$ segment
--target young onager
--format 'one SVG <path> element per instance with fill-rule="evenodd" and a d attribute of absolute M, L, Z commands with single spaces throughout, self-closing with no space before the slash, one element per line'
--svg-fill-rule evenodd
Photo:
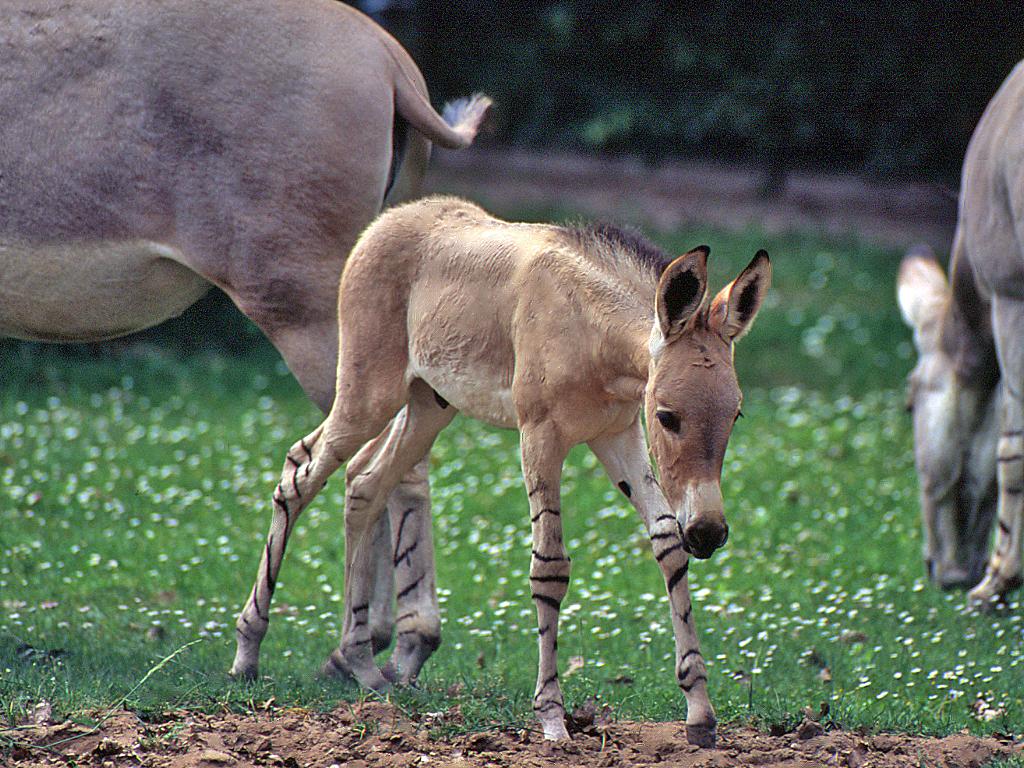
<path fill-rule="evenodd" d="M 687 738 L 702 746 L 715 743 L 715 722 L 691 609 L 687 577 L 689 555 L 705 559 L 726 542 L 728 532 L 719 484 L 724 452 L 742 400 L 733 365 L 733 343 L 750 328 L 770 283 L 770 262 L 764 250 L 709 303 L 706 299 L 706 246 L 671 261 L 646 241 L 611 227 L 582 229 L 499 221 L 471 203 L 453 198 L 431 198 L 387 211 L 360 237 L 341 279 L 338 387 L 335 404 L 323 424 L 289 450 L 282 478 L 273 495 L 274 516 L 256 582 L 239 620 L 235 670 L 254 668 L 286 542 L 301 511 L 347 459 L 345 609 L 342 641 L 324 669 L 352 674 L 361 684 L 376 689 L 413 679 L 440 638 L 428 520 L 418 519 L 417 510 L 392 510 L 398 602 L 398 644 L 383 671 L 375 665 L 367 616 L 373 560 L 370 533 L 398 479 L 427 455 L 436 436 L 458 410 L 496 426 L 518 428 L 533 538 L 530 580 L 538 617 L 540 658 L 534 708 L 548 739 L 567 739 L 555 654 L 560 604 L 569 586 L 570 561 L 562 540 L 560 481 L 563 461 L 572 445 L 587 443 L 643 519 L 667 585 L 676 645 L 676 678 L 687 699 Z M 640 410 L 645 410 L 661 482 L 652 473 Z"/>

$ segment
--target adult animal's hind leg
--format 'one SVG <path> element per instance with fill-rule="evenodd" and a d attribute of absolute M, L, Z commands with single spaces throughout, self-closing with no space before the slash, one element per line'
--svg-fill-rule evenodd
<path fill-rule="evenodd" d="M 1006 594 L 1021 586 L 1021 544 L 1024 516 L 1024 341 L 1024 301 L 996 295 L 992 304 L 993 332 L 1004 386 L 999 440 L 997 447 L 997 477 L 999 493 L 995 546 L 982 581 L 969 594 L 970 600 L 986 602 Z"/>
<path fill-rule="evenodd" d="M 670 508 L 653 474 L 642 426 L 638 418 L 631 427 L 621 433 L 591 441 L 590 446 L 605 468 L 611 480 L 635 506 L 647 530 L 655 558 L 665 578 L 670 604 L 676 651 L 676 680 L 687 701 L 687 737 L 689 742 L 704 747 L 714 747 L 716 740 L 716 717 L 707 692 L 707 674 L 704 660 L 700 652 L 688 586 L 688 555 L 684 549 L 676 516 Z"/>
<path fill-rule="evenodd" d="M 453 409 L 441 408 L 430 386 L 418 380 L 410 385 L 408 405 L 394 420 L 385 434 L 378 437 L 368 449 L 361 452 L 357 462 L 349 469 L 346 496 L 345 526 L 346 536 L 345 596 L 346 616 L 340 645 L 325 662 L 323 671 L 329 674 L 337 671 L 350 672 L 364 686 L 380 690 L 390 682 L 373 663 L 372 636 L 367 615 L 371 593 L 370 577 L 375 567 L 373 550 L 368 545 L 372 528 L 383 511 L 385 500 L 402 478 L 426 456 L 436 436 L 453 419 Z M 405 599 L 418 589 L 433 591 L 432 571 L 429 579 L 423 574 L 406 584 L 400 577 L 397 583 L 399 610 L 403 610 Z"/>

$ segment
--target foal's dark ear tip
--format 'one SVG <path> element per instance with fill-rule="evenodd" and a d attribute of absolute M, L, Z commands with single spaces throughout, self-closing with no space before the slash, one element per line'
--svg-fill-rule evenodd
<path fill-rule="evenodd" d="M 754 256 L 755 260 L 762 260 L 766 261 L 770 263 L 769 255 L 765 249 L 759 249 Z"/>
<path fill-rule="evenodd" d="M 701 252 L 705 258 L 709 257 L 710 253 L 710 247 L 707 245 L 700 245 L 691 250 L 694 252 Z"/>

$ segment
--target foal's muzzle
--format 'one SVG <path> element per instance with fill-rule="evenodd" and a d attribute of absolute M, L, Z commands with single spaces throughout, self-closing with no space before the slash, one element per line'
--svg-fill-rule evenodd
<path fill-rule="evenodd" d="M 706 559 L 726 543 L 728 536 L 728 528 L 723 511 L 723 503 L 719 483 L 714 480 L 700 480 L 686 486 L 682 505 L 677 511 L 677 519 L 681 524 L 682 543 L 687 552 L 700 559 Z"/>
<path fill-rule="evenodd" d="M 729 528 L 727 524 L 720 524 L 711 520 L 698 519 L 684 526 L 682 533 L 683 546 L 686 551 L 699 559 L 709 558 L 716 550 L 724 546 L 728 539 Z"/>

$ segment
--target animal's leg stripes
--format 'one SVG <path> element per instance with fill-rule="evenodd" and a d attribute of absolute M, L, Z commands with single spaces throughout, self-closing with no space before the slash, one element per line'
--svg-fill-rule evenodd
<path fill-rule="evenodd" d="M 1024 346 L 1020 343 L 1024 330 L 1024 301 L 995 294 L 992 303 L 992 325 L 1004 394 L 1000 422 L 1000 436 L 997 447 L 997 481 L 999 490 L 996 543 L 983 579 L 969 594 L 969 599 L 986 602 L 1009 593 L 1021 585 L 1021 541 L 1024 512 L 1024 392 L 1021 388 L 1024 381 Z"/>
<path fill-rule="evenodd" d="M 434 555 L 428 481 L 429 457 L 425 457 L 389 496 L 388 509 L 391 520 L 391 553 L 388 561 L 394 569 L 397 597 L 396 648 L 381 672 L 391 681 L 406 684 L 414 682 L 425 661 L 441 643 L 440 611 L 436 592 Z"/>
<path fill-rule="evenodd" d="M 537 683 L 533 700 L 533 709 L 542 726 L 545 739 L 569 739 L 565 724 L 565 709 L 557 670 L 557 643 L 560 606 L 568 588 L 570 572 L 570 561 L 563 543 L 560 498 L 560 483 L 562 466 L 567 450 L 558 439 L 553 427 L 522 428 L 521 443 L 523 474 L 529 501 L 532 529 L 532 553 L 530 571 L 531 594 L 535 602 L 538 620 L 539 665 Z"/>
<path fill-rule="evenodd" d="M 452 420 L 454 409 L 441 409 L 429 386 L 417 380 L 411 385 L 408 405 L 395 417 L 388 429 L 365 447 L 353 461 L 348 472 L 345 515 L 346 555 L 345 574 L 345 620 L 340 644 L 324 664 L 323 673 L 350 672 L 363 686 L 379 690 L 388 686 L 388 681 L 373 662 L 372 635 L 368 617 L 372 588 L 372 575 L 376 565 L 373 561 L 372 530 L 383 512 L 387 497 L 405 475 L 428 454 L 436 435 Z M 396 585 L 399 603 L 417 589 L 433 589 L 433 571 L 429 575 L 422 572 L 410 578 L 400 573 Z"/>
<path fill-rule="evenodd" d="M 653 474 L 642 426 L 638 417 L 631 427 L 621 433 L 593 440 L 589 445 L 608 473 L 611 480 L 635 506 L 648 532 L 655 558 L 665 578 L 670 604 L 676 651 L 676 680 L 687 701 L 687 736 L 690 743 L 705 747 L 714 747 L 716 740 L 716 717 L 707 692 L 707 671 L 699 647 L 688 584 L 689 555 L 684 549 L 676 516 L 670 508 Z"/>
<path fill-rule="evenodd" d="M 1001 433 L 996 452 L 998 489 L 999 495 L 995 544 L 983 580 L 969 593 L 972 600 L 986 602 L 1006 594 L 1021 586 L 1021 553 L 1022 519 L 1024 515 L 1024 407 L 1020 394 L 1007 385 L 1001 421 Z"/>
<path fill-rule="evenodd" d="M 328 478 L 342 463 L 322 438 L 323 430 L 322 426 L 293 445 L 288 451 L 279 484 L 275 488 L 272 499 L 273 515 L 267 539 L 257 572 L 257 577 L 245 605 L 236 622 L 236 654 L 230 673 L 240 678 L 254 678 L 258 672 L 258 660 L 259 648 L 268 628 L 270 606 L 288 539 L 302 511 L 322 488 Z"/>

